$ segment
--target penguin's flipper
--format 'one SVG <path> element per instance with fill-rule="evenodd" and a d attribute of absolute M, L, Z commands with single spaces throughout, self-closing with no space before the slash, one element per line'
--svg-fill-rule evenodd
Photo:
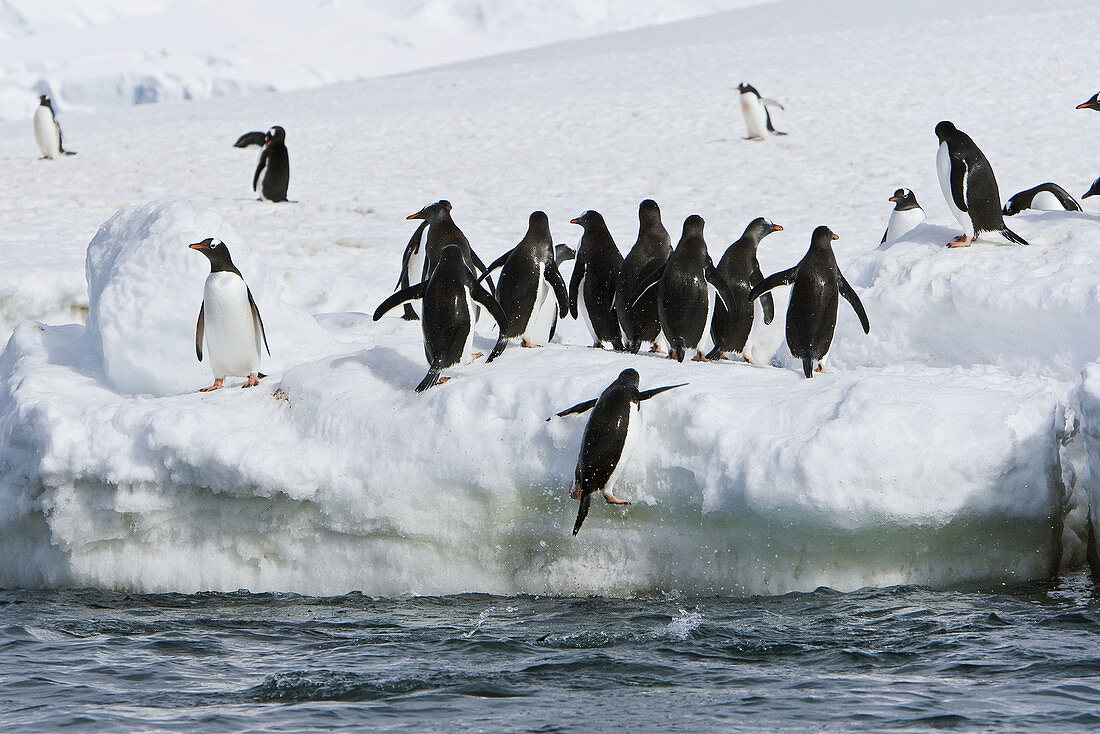
<path fill-rule="evenodd" d="M 770 293 L 766 293 L 760 297 L 765 325 L 770 325 L 774 319 L 774 299 Z M 765 279 L 759 267 L 759 264 L 756 264 L 749 280 L 750 287 L 754 287 Z"/>
<path fill-rule="evenodd" d="M 441 360 L 436 360 L 431 365 L 428 372 L 415 389 L 415 392 L 419 393 L 423 392 L 439 383 L 441 373 L 443 368 Z"/>
<path fill-rule="evenodd" d="M 660 387 L 638 392 L 638 399 L 639 402 L 649 399 L 665 391 L 684 386 L 690 383 L 681 383 L 679 384 Z"/>
<path fill-rule="evenodd" d="M 558 305 L 560 318 L 564 318 L 568 312 L 569 308 L 569 303 L 568 292 L 563 277 L 560 272 L 554 259 L 547 262 L 544 268 L 544 277 L 553 289 Z"/>
<path fill-rule="evenodd" d="M 470 293 L 473 300 L 486 308 L 497 323 L 501 333 L 507 328 L 507 317 L 495 297 L 475 282 L 470 282 Z"/>
<path fill-rule="evenodd" d="M 498 337 L 497 342 L 487 359 L 486 364 L 490 363 L 505 350 L 506 345 L 507 346 L 508 339 L 502 332 Z"/>
<path fill-rule="evenodd" d="M 558 417 L 563 417 L 567 415 L 583 413 L 589 410 L 595 406 L 599 398 L 595 398 L 577 404 L 567 409 L 555 414 Z M 550 417 L 546 420 L 549 421 Z"/>
<path fill-rule="evenodd" d="M 708 257 L 707 265 L 704 271 L 704 276 L 707 281 L 715 286 L 717 294 L 721 299 L 726 307 L 727 311 L 732 311 L 735 303 L 735 300 L 727 282 L 723 276 L 718 271 Z"/>
<path fill-rule="evenodd" d="M 425 281 L 418 284 L 401 290 L 393 294 L 382 302 L 374 312 L 372 320 L 376 321 L 380 319 L 382 315 L 396 306 L 406 301 L 422 298 L 424 293 L 425 285 Z"/>
<path fill-rule="evenodd" d="M 812 378 L 813 370 L 813 359 L 808 356 L 803 357 L 803 363 L 804 373 L 806 378 Z"/>
<path fill-rule="evenodd" d="M 254 325 L 254 328 L 258 326 L 259 335 L 262 339 L 268 355 L 270 357 L 270 350 L 266 339 L 266 335 L 261 317 L 250 290 L 246 286 L 246 289 Z"/>
<path fill-rule="evenodd" d="M 488 284 L 489 292 L 495 296 L 495 286 L 492 279 L 489 276 L 489 272 L 485 265 L 473 249 L 472 247 L 469 247 L 469 251 L 472 263 L 476 269 L 474 273 L 479 272 L 484 275 Z"/>
<path fill-rule="evenodd" d="M 492 271 L 503 266 L 503 265 L 509 258 L 514 250 L 514 248 L 506 252 L 499 257 L 482 272 L 480 276 L 478 276 L 476 282 L 480 283 L 483 280 L 487 278 Z"/>
<path fill-rule="evenodd" d="M 252 185 L 254 191 L 256 191 L 260 177 L 266 166 L 269 148 L 265 146 L 262 150 L 254 174 Z"/>
<path fill-rule="evenodd" d="M 1066 211 L 1082 211 L 1080 204 L 1064 189 L 1055 183 L 1048 182 L 1036 187 L 1036 191 L 1044 191 L 1054 195 Z"/>
<path fill-rule="evenodd" d="M 577 535 L 588 513 L 590 505 L 591 494 L 587 492 L 582 492 L 578 513 L 572 533 L 575 537 Z"/>
<path fill-rule="evenodd" d="M 570 282 L 569 289 L 569 312 L 573 319 L 578 319 L 578 301 L 580 284 L 584 277 L 585 267 L 584 258 L 577 256 Z"/>
<path fill-rule="evenodd" d="M 797 274 L 798 265 L 786 270 L 775 273 L 769 276 L 752 288 L 749 297 L 750 301 L 760 297 L 769 291 L 779 286 L 792 284 Z"/>
<path fill-rule="evenodd" d="M 839 277 L 839 292 L 850 304 L 858 317 L 865 333 L 869 333 L 869 321 L 865 310 L 857 294 L 843 276 L 838 273 Z"/>
<path fill-rule="evenodd" d="M 241 135 L 232 147 L 239 148 L 245 148 L 254 145 L 263 146 L 266 141 L 266 136 L 264 132 L 254 131 Z"/>
<path fill-rule="evenodd" d="M 196 339 L 195 344 L 198 361 L 201 363 L 203 359 L 203 354 L 202 347 L 204 335 L 204 308 L 205 304 L 203 300 L 197 320 L 196 331 Z"/>
<path fill-rule="evenodd" d="M 639 279 L 634 294 L 631 295 L 629 306 L 632 307 L 636 305 L 645 292 L 659 283 L 665 269 L 667 262 L 658 266 L 647 275 Z"/>
<path fill-rule="evenodd" d="M 887 228 L 884 232 L 879 244 L 881 245 L 885 243 L 889 229 Z"/>
<path fill-rule="evenodd" d="M 762 97 L 760 100 L 764 105 L 776 106 L 778 109 L 786 111 L 783 105 L 777 101 L 771 98 L 766 98 Z"/>
<path fill-rule="evenodd" d="M 965 184 L 965 180 L 967 173 L 967 166 L 966 161 L 951 155 L 950 168 L 950 186 L 953 200 L 956 206 L 960 211 L 964 212 L 968 211 L 966 200 Z"/>
<path fill-rule="evenodd" d="M 766 121 L 766 127 L 767 131 L 775 135 L 786 135 L 787 133 L 778 131 L 775 129 L 771 120 L 770 113 L 767 106 L 765 104 L 764 108 Z M 781 105 L 779 109 L 782 109 Z"/>

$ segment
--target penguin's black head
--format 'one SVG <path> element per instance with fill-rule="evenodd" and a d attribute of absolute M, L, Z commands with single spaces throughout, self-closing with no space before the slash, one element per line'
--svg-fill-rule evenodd
<path fill-rule="evenodd" d="M 958 132 L 957 128 L 949 121 L 941 121 L 936 125 L 935 130 L 938 140 L 942 143 L 948 137 Z"/>
<path fill-rule="evenodd" d="M 776 232 L 783 231 L 783 227 L 772 222 L 763 217 L 757 217 L 748 224 L 745 234 L 758 241 L 767 235 Z"/>
<path fill-rule="evenodd" d="M 1085 102 L 1077 106 L 1076 109 L 1092 109 L 1100 112 L 1100 92 L 1098 92 Z"/>
<path fill-rule="evenodd" d="M 268 145 L 275 143 L 285 143 L 285 130 L 280 126 L 274 126 L 266 133 L 267 143 Z"/>
<path fill-rule="evenodd" d="M 446 272 L 451 267 L 461 266 L 462 268 L 466 268 L 465 262 L 461 248 L 456 244 L 449 244 L 443 248 L 440 257 L 440 261 L 435 270 L 441 272 Z"/>
<path fill-rule="evenodd" d="M 750 84 L 742 82 L 738 85 L 738 89 L 740 93 L 745 94 L 747 93 L 756 95 L 758 97 L 760 96 L 759 92 Z"/>
<path fill-rule="evenodd" d="M 541 230 L 549 228 L 549 224 L 548 217 L 545 212 L 538 210 L 531 213 L 529 217 L 529 228 Z"/>
<path fill-rule="evenodd" d="M 699 214 L 692 214 L 685 219 L 683 226 L 683 236 L 696 235 L 701 235 L 704 229 L 705 221 Z"/>
<path fill-rule="evenodd" d="M 46 106 L 50 106 L 50 101 L 47 95 L 39 95 L 40 105 Z"/>
<path fill-rule="evenodd" d="M 591 226 L 602 220 L 602 215 L 593 210 L 588 210 L 583 214 L 571 220 L 571 223 L 579 225 L 586 229 Z"/>
<path fill-rule="evenodd" d="M 818 227 L 812 232 L 811 243 L 811 247 L 831 249 L 831 242 L 840 238 L 828 227 L 823 225 Z"/>
<path fill-rule="evenodd" d="M 660 221 L 661 213 L 657 202 L 651 199 L 646 199 L 641 202 L 639 206 L 639 219 L 645 221 Z"/>
<path fill-rule="evenodd" d="M 198 250 L 207 256 L 211 264 L 211 272 L 229 271 L 239 273 L 233 264 L 229 251 L 224 242 L 211 238 L 207 238 L 200 242 L 189 245 L 190 249 Z"/>
<path fill-rule="evenodd" d="M 431 221 L 437 217 L 442 213 L 451 211 L 452 206 L 448 200 L 440 200 L 432 204 L 427 205 L 417 212 L 405 218 L 408 220 L 418 219 Z"/>
<path fill-rule="evenodd" d="M 902 211 L 915 208 L 919 208 L 919 205 L 912 190 L 905 188 L 898 188 L 888 200 L 895 203 L 895 210 Z"/>
<path fill-rule="evenodd" d="M 622 371 L 615 381 L 618 384 L 630 387 L 637 389 L 640 381 L 640 375 L 634 368 L 629 368 Z"/>

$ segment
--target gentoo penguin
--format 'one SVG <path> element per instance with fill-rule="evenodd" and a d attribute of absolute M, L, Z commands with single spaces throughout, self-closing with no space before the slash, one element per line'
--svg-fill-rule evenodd
<path fill-rule="evenodd" d="M 718 272 L 729 287 L 733 301 L 729 310 L 720 300 L 715 303 L 710 332 L 715 346 L 706 357 L 711 360 L 725 358 L 725 352 L 732 352 L 751 364 L 758 364 L 745 349 L 755 316 L 755 301 L 748 297 L 753 287 L 763 280 L 757 254 L 759 243 L 765 236 L 784 229 L 762 217 L 758 217 L 749 223 L 740 239 L 729 246 L 716 266 Z M 771 324 L 774 318 L 774 303 L 770 293 L 763 295 L 760 299 L 764 324 Z"/>
<path fill-rule="evenodd" d="M 1076 109 L 1090 109 L 1100 111 L 1100 92 L 1095 94 L 1085 102 L 1077 106 Z"/>
<path fill-rule="evenodd" d="M 894 241 L 925 221 L 926 217 L 925 213 L 917 201 L 914 193 L 909 188 L 898 188 L 888 200 L 895 203 L 887 227 L 879 244 L 887 244 Z"/>
<path fill-rule="evenodd" d="M 539 322 L 538 316 L 544 308 L 556 309 L 563 318 L 568 311 L 568 296 L 566 286 L 558 269 L 547 215 L 541 211 L 535 211 L 529 217 L 529 228 L 519 243 L 489 266 L 481 279 L 497 268 L 501 268 L 496 290 L 496 298 L 507 319 L 505 326 L 501 329 L 497 344 L 486 362 L 491 362 L 503 351 L 509 339 L 522 338 L 522 347 L 542 346 L 538 342 L 546 338 L 546 332 L 535 332 Z M 553 298 L 547 297 L 552 290 Z"/>
<path fill-rule="evenodd" d="M 655 290 L 649 292 L 636 305 L 631 306 L 632 297 L 640 280 L 665 263 L 672 252 L 670 237 L 662 222 L 660 210 L 656 202 L 647 198 L 638 206 L 639 230 L 636 242 L 623 261 L 615 295 L 615 311 L 624 335 L 626 350 L 636 354 L 644 342 L 652 343 L 654 352 L 659 349 L 656 342 L 660 329 L 657 294 Z"/>
<path fill-rule="evenodd" d="M 274 126 L 266 133 L 264 146 L 260 155 L 253 179 L 253 190 L 256 191 L 262 174 L 263 178 L 261 190 L 262 198 L 274 202 L 286 202 L 289 177 L 289 159 L 287 149 L 285 145 L 285 130 L 279 126 Z"/>
<path fill-rule="evenodd" d="M 708 253 L 703 235 L 704 221 L 700 215 L 691 215 L 684 222 L 681 239 L 665 264 L 639 283 L 633 302 L 637 302 L 647 291 L 656 287 L 658 291 L 658 310 L 662 331 L 669 344 L 669 357 L 683 363 L 687 348 L 696 350 L 695 361 L 708 361 L 699 348 L 706 325 L 710 302 L 708 284 L 714 285 L 720 298 L 730 310 L 736 309 L 734 298 L 725 280 L 717 271 Z"/>
<path fill-rule="evenodd" d="M 1086 193 L 1082 195 L 1082 199 L 1092 196 L 1100 194 L 1100 176 L 1095 180 L 1094 180 L 1089 189 Z"/>
<path fill-rule="evenodd" d="M 226 376 L 247 376 L 244 388 L 255 386 L 263 375 L 258 372 L 261 356 L 261 342 L 270 357 L 263 323 L 252 295 L 239 270 L 234 266 L 227 246 L 221 241 L 209 238 L 188 247 L 203 253 L 210 261 L 211 270 L 205 282 L 203 299 L 197 320 L 195 345 L 198 361 L 203 361 L 203 343 L 205 339 L 215 380 L 212 385 L 200 391 L 204 392 L 223 388 Z"/>
<path fill-rule="evenodd" d="M 474 327 L 474 301 L 487 309 L 502 330 L 508 321 L 496 300 L 477 283 L 464 258 L 461 248 L 455 244 L 444 247 L 439 261 L 427 280 L 393 294 L 376 309 L 373 318 L 376 322 L 388 310 L 411 299 L 422 299 L 422 325 L 425 355 L 429 364 L 429 371 L 416 388 L 416 392 L 422 392 L 447 379 L 440 376 L 441 371 L 458 363 L 471 352 Z"/>
<path fill-rule="evenodd" d="M 819 226 L 813 232 L 809 249 L 800 262 L 794 267 L 771 275 L 752 289 L 749 297 L 754 299 L 781 285 L 793 284 L 786 317 L 786 340 L 791 353 L 796 359 L 802 359 L 805 376 L 810 379 L 814 370 L 825 373 L 825 362 L 834 334 L 840 295 L 848 300 L 858 317 L 865 333 L 869 333 L 869 323 L 865 310 L 856 293 L 843 277 L 837 265 L 831 243 L 838 238 L 827 226 Z"/>
<path fill-rule="evenodd" d="M 1066 190 L 1052 182 L 1047 182 L 1013 195 L 1004 206 L 1003 213 L 1007 216 L 1013 216 L 1026 209 L 1033 209 L 1051 211 L 1082 211 L 1081 206 Z"/>
<path fill-rule="evenodd" d="M 556 414 L 560 417 L 593 409 L 584 432 L 574 480 L 569 489 L 570 498 L 581 500 L 572 535 L 577 534 L 588 512 L 592 492 L 601 491 L 607 503 L 626 505 L 629 501 L 615 497 L 613 493 L 614 485 L 627 461 L 633 444 L 641 430 L 640 403 L 665 391 L 686 385 L 686 383 L 639 391 L 639 373 L 633 369 L 625 369 L 598 398 L 585 401 Z"/>
<path fill-rule="evenodd" d="M 758 91 L 750 84 L 742 82 L 738 87 L 740 94 L 740 103 L 748 134 L 745 139 L 760 141 L 765 140 L 767 135 L 787 135 L 774 129 L 767 105 L 773 105 L 782 110 L 783 106 L 773 99 L 767 98 L 762 98 Z"/>
<path fill-rule="evenodd" d="M 452 206 L 448 200 L 441 200 L 424 207 L 417 212 L 406 217 L 407 220 L 423 220 L 428 224 L 425 235 L 422 271 L 419 280 L 427 281 L 440 259 L 444 248 L 450 245 L 455 245 L 459 247 L 470 270 L 479 275 L 486 271 L 485 265 L 473 250 L 468 240 L 451 216 Z M 415 242 L 419 245 L 419 239 L 415 233 L 406 249 L 405 259 L 410 259 L 410 252 Z M 495 285 L 490 277 L 487 281 L 490 293 L 495 293 Z M 415 279 L 416 275 L 411 273 L 410 279 Z M 417 232 L 426 230 L 421 226 Z"/>
<path fill-rule="evenodd" d="M 55 159 L 62 155 L 75 155 L 75 153 L 64 150 L 61 129 L 56 120 L 51 101 L 46 95 L 39 95 L 40 103 L 35 112 L 33 122 L 35 139 L 44 159 Z"/>
<path fill-rule="evenodd" d="M 999 192 L 993 170 L 987 158 L 968 135 L 960 131 L 950 121 L 940 121 L 934 129 L 940 143 L 937 155 L 937 171 L 942 191 L 949 208 L 964 229 L 964 234 L 956 238 L 948 247 L 967 247 L 984 233 L 995 233 L 1012 243 L 1029 245 L 1024 239 L 1009 229 L 1004 223 Z"/>
<path fill-rule="evenodd" d="M 594 348 L 601 348 L 605 342 L 610 343 L 616 351 L 624 351 L 620 328 L 614 307 L 614 296 L 623 259 L 601 215 L 593 210 L 589 210 L 570 222 L 584 228 L 576 255 L 576 260 L 570 281 L 569 294 L 570 314 L 576 319 L 579 312 L 592 334 Z"/>
<path fill-rule="evenodd" d="M 252 146 L 264 146 L 268 139 L 268 134 L 261 131 L 253 131 L 241 135 L 234 144 L 234 148 L 244 148 Z"/>

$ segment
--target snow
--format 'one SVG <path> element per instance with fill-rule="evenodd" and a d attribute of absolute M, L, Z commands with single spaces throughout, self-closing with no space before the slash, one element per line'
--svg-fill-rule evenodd
<path fill-rule="evenodd" d="M 807 0 L 766 5 L 398 77 L 330 85 L 298 92 L 72 112 L 60 117 L 73 158 L 38 161 L 28 118 L 0 125 L 0 153 L 10 185 L 0 193 L 0 321 L 11 333 L 0 366 L 0 586 L 91 586 L 140 591 L 254 590 L 390 595 L 470 592 L 628 595 L 662 592 L 751 594 L 906 583 L 952 586 L 1036 580 L 1083 563 L 1100 459 L 1100 274 L 1092 256 L 1096 211 L 1028 212 L 1008 221 L 1032 246 L 942 247 L 959 229 L 936 191 L 934 123 L 950 118 L 982 147 L 997 172 L 1003 197 L 1050 179 L 1079 194 L 1094 177 L 1098 118 L 1077 110 L 1099 21 L 1089 3 L 968 3 L 947 21 L 943 3 L 909 4 L 892 18 L 877 4 L 848 0 L 818 29 L 806 25 L 818 7 Z M 776 289 L 776 320 L 754 329 L 755 355 L 773 355 L 773 365 L 686 364 L 589 348 L 584 324 L 566 319 L 554 344 L 452 368 L 453 380 L 420 396 L 411 392 L 426 370 L 419 324 L 367 316 L 394 289 L 413 211 L 442 197 L 486 263 L 519 241 L 531 210 L 547 210 L 555 239 L 575 246 L 581 230 L 567 222 L 590 207 L 601 211 L 624 254 L 636 235 L 638 201 L 656 198 L 675 240 L 687 215 L 702 213 L 713 259 L 758 215 L 784 226 L 759 247 L 766 275 L 797 263 L 818 223 L 835 230 L 837 261 L 867 307 L 870 335 L 842 302 L 829 373 L 805 380 L 781 344 L 789 288 Z M 198 394 L 211 372 L 194 357 L 194 328 L 208 263 L 186 245 L 208 236 L 225 240 L 257 300 L 272 349 L 260 387 Z M 587 416 L 545 417 L 600 392 L 627 366 L 640 370 L 643 388 L 690 382 L 643 404 L 646 428 L 616 491 L 634 504 L 615 508 L 596 501 L 578 537 L 570 537 L 577 504 L 566 497 Z M 249 186 L 257 152 L 230 147 L 240 132 L 284 124 L 291 163 L 290 205 L 256 201 Z M 734 89 L 743 79 L 784 102 L 787 137 L 747 143 Z M 877 247 L 898 186 L 912 187 L 930 219 L 890 246 Z M 941 52 L 955 38 L 967 38 L 968 64 Z M 488 353 L 497 333 L 486 319 L 474 345 Z"/>

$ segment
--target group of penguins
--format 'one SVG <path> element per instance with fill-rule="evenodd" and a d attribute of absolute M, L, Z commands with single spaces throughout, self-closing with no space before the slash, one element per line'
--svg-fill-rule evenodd
<path fill-rule="evenodd" d="M 640 203 L 637 241 L 624 259 L 600 214 L 592 209 L 570 221 L 584 229 L 577 251 L 553 242 L 546 213 L 531 212 L 526 233 L 517 245 L 486 267 L 451 216 L 452 204 L 440 199 L 406 218 L 421 221 L 404 250 L 397 287 L 373 312 L 374 321 L 401 304 L 405 320 L 421 320 L 428 372 L 415 389 L 420 393 L 448 379 L 441 372 L 471 355 L 474 326 L 483 307 L 498 325 L 499 337 L 486 362 L 493 362 L 513 339 L 530 348 L 551 341 L 559 317 L 584 318 L 596 347 L 636 353 L 646 344 L 659 353 L 662 338 L 672 359 L 682 362 L 691 349 L 697 362 L 726 358 L 728 353 L 755 364 L 746 349 L 758 299 L 766 325 L 775 318 L 771 289 L 792 285 L 786 319 L 786 341 L 792 356 L 801 361 L 806 378 L 823 371 L 832 341 L 841 297 L 848 301 L 868 334 L 870 323 L 860 299 L 839 270 L 831 245 L 838 237 L 826 225 L 814 229 L 808 250 L 796 266 L 764 277 L 756 255 L 761 239 L 784 228 L 757 216 L 714 265 L 703 236 L 704 219 L 695 213 L 685 219 L 678 244 L 673 247 L 656 202 L 649 198 Z M 1081 208 L 1062 188 L 1049 182 L 1012 196 L 1003 210 L 992 166 L 973 140 L 947 120 L 934 127 L 940 144 L 935 163 L 944 198 L 965 232 L 947 246 L 960 248 L 987 233 L 1020 245 L 1029 244 L 1005 225 L 1003 217 L 1030 208 Z M 209 238 L 188 246 L 208 257 L 210 268 L 196 325 L 195 352 L 201 363 L 205 345 L 215 380 L 203 392 L 222 388 L 227 376 L 247 376 L 244 388 L 258 385 L 261 347 L 270 355 L 263 323 L 251 293 L 223 241 Z M 612 494 L 617 476 L 624 467 L 641 402 L 687 383 L 640 390 L 638 371 L 627 368 L 598 396 L 555 414 L 560 417 L 591 411 L 569 496 L 581 502 L 572 534 L 577 534 L 588 512 L 591 494 L 599 490 L 610 504 L 630 504 Z M 276 125 L 266 132 L 245 133 L 234 146 L 261 145 L 262 151 L 252 182 L 266 200 L 286 202 L 289 168 L 284 129 Z M 767 105 L 778 105 L 744 82 L 738 87 L 749 140 L 784 134 L 774 129 Z M 889 199 L 896 204 L 882 242 L 896 240 L 925 219 L 913 191 L 901 188 Z M 67 155 L 48 97 L 43 96 L 34 120 L 35 135 L 45 158 Z M 710 310 L 709 289 L 717 293 L 710 324 L 714 348 L 705 356 L 699 348 Z M 568 288 L 558 268 L 562 262 L 576 258 Z M 1099 93 L 1077 108 L 1100 110 Z M 1100 193 L 1099 177 L 1084 197 Z"/>

